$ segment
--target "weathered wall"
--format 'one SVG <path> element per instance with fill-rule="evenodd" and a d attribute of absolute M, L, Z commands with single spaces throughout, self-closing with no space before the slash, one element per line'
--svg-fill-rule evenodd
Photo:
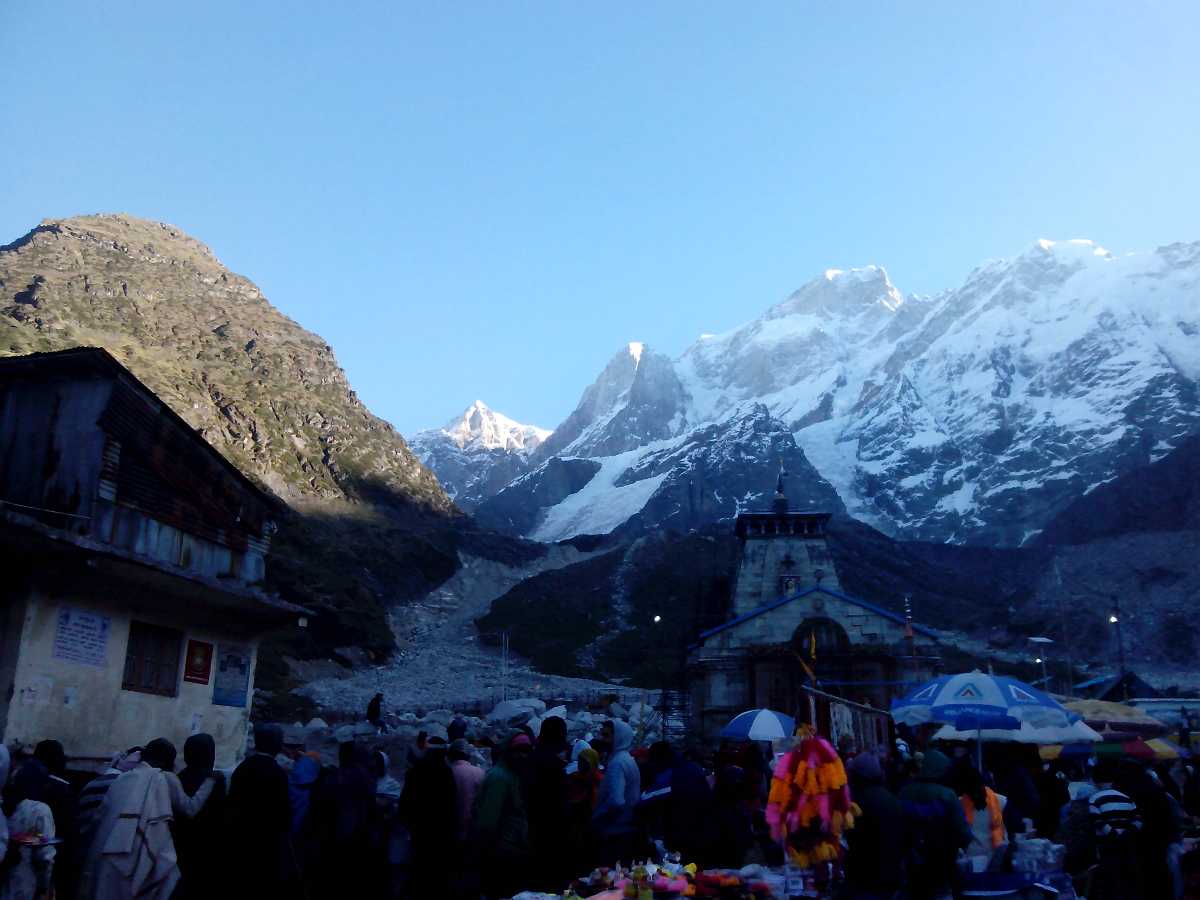
<path fill-rule="evenodd" d="M 3 594 L 0 594 L 0 731 L 6 719 L 8 710 L 14 695 L 13 687 L 20 647 L 20 640 L 23 627 L 25 606 L 25 591 L 16 585 L 5 585 Z"/>
<path fill-rule="evenodd" d="M 217 765 L 232 766 L 243 749 L 250 709 L 212 704 L 216 658 L 207 684 L 188 683 L 180 677 L 175 698 L 121 689 L 131 617 L 127 609 L 86 590 L 60 599 L 35 585 L 26 596 L 22 620 L 9 623 L 19 631 L 20 654 L 17 660 L 12 700 L 2 738 L 4 742 L 30 745 L 49 738 L 60 740 L 70 756 L 82 763 L 105 760 L 116 752 L 161 736 L 170 739 L 179 749 L 190 734 L 202 731 L 212 734 L 217 744 Z M 103 667 L 54 658 L 53 654 L 59 611 L 63 605 L 100 613 L 112 620 Z M 185 651 L 188 638 L 214 643 L 218 652 L 223 642 L 249 647 L 252 658 L 246 707 L 253 692 L 256 640 L 216 628 L 182 624 L 178 616 L 138 611 L 137 620 L 183 630 Z M 20 609 L 20 600 L 10 608 Z"/>
<path fill-rule="evenodd" d="M 776 601 L 786 594 L 782 579 L 785 575 L 795 579 L 791 593 L 818 585 L 816 574 L 818 570 L 823 573 L 820 584 L 825 587 L 840 591 L 836 570 L 824 536 L 772 535 L 748 536 L 743 543 L 743 556 L 739 563 L 735 585 L 733 612 L 735 617 L 753 611 L 756 607 Z"/>
<path fill-rule="evenodd" d="M 245 551 L 238 551 L 195 535 L 145 514 L 140 510 L 123 505 L 118 497 L 116 504 L 102 498 L 95 503 L 95 535 L 113 546 L 136 555 L 185 569 L 196 574 L 212 577 L 231 577 L 249 585 L 261 583 L 265 575 L 265 558 L 261 543 L 255 541 Z"/>
<path fill-rule="evenodd" d="M 91 515 L 100 469 L 105 437 L 97 422 L 112 393 L 112 381 L 55 379 L 40 383 L 21 381 L 0 385 L 0 499 L 84 517 Z M 86 518 L 69 520 L 68 526 L 85 526 Z"/>

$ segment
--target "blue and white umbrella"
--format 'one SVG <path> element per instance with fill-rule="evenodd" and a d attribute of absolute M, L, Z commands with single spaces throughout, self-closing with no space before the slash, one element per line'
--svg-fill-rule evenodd
<path fill-rule="evenodd" d="M 948 724 L 959 730 L 1018 729 L 1024 722 L 1036 728 L 1053 727 L 1066 727 L 1079 719 L 1046 694 L 1017 679 L 986 674 L 977 670 L 973 672 L 939 677 L 915 690 L 908 695 L 891 703 L 891 715 L 900 724 L 915 725 L 934 723 Z"/>
<path fill-rule="evenodd" d="M 761 741 L 771 741 L 791 737 L 795 730 L 795 722 L 793 718 L 769 709 L 754 709 L 742 713 L 733 718 L 721 733 L 722 737 L 744 740 Z"/>

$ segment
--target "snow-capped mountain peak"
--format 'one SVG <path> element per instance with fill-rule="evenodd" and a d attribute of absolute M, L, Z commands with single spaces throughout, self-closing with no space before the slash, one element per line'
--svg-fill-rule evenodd
<path fill-rule="evenodd" d="M 874 312 L 884 314 L 896 312 L 905 302 L 904 296 L 891 282 L 885 269 L 875 264 L 847 270 L 826 269 L 821 277 L 811 280 L 788 297 L 785 301 L 770 309 L 763 318 L 776 319 L 803 314 L 836 318 L 855 317 Z"/>
<path fill-rule="evenodd" d="M 1035 248 L 1061 256 L 1069 256 L 1082 257 L 1093 256 L 1103 258 L 1112 258 L 1112 253 L 1089 239 L 1080 238 L 1063 241 L 1057 241 L 1043 238 L 1035 241 Z"/>
<path fill-rule="evenodd" d="M 522 471 L 531 454 L 553 433 L 549 430 L 520 423 L 490 408 L 482 400 L 476 400 L 459 415 L 442 427 L 419 432 L 409 439 L 409 445 L 421 462 L 434 471 L 449 495 L 465 510 L 470 511 L 485 497 L 494 493 Z"/>
<path fill-rule="evenodd" d="M 512 452 L 530 452 L 543 442 L 552 432 L 535 426 L 522 424 L 490 408 L 482 400 L 475 400 L 462 414 L 445 425 L 440 431 L 456 446 L 461 449 L 471 446 L 483 449 L 500 449 Z"/>
<path fill-rule="evenodd" d="M 639 454 L 720 437 L 721 448 L 698 468 L 681 469 L 668 480 L 696 491 L 675 507 L 704 511 L 701 495 L 729 499 L 735 479 L 718 459 L 760 460 L 762 446 L 752 446 L 731 423 L 758 406 L 837 491 L 849 512 L 888 532 L 927 540 L 1016 545 L 1029 541 L 1059 510 L 1098 485 L 1158 458 L 1200 429 L 1200 243 L 1170 245 L 1151 252 L 1115 255 L 1091 240 L 1040 240 L 1013 258 L 984 262 L 959 286 L 931 296 L 904 296 L 881 266 L 826 270 L 756 318 L 728 332 L 704 335 L 674 361 L 636 342 L 623 346 L 584 393 L 575 411 L 525 462 L 529 483 L 501 504 L 512 507 L 518 493 L 537 500 L 521 532 L 548 539 L 601 522 L 593 514 L 645 503 L 642 519 L 663 518 L 663 485 L 652 485 Z"/>

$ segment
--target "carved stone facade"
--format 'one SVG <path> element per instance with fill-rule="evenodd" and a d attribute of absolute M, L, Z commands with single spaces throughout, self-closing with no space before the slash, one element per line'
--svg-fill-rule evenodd
<path fill-rule="evenodd" d="M 842 592 L 825 536 L 830 514 L 788 511 L 780 490 L 773 511 L 741 514 L 735 523 L 742 546 L 728 621 L 701 634 L 691 652 L 688 666 L 693 730 L 711 739 L 735 714 L 751 708 L 770 708 L 807 721 L 813 710 L 804 686 L 816 686 L 828 693 L 883 710 L 911 684 L 932 677 L 937 668 L 935 633 L 892 611 Z"/>

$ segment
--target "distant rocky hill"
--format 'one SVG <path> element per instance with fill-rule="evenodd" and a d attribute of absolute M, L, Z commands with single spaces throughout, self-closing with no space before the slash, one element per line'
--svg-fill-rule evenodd
<path fill-rule="evenodd" d="M 1117 631 L 1108 620 L 1119 604 L 1127 663 L 1158 686 L 1179 685 L 1200 690 L 1195 660 L 1200 648 L 1200 624 L 1196 618 L 1196 601 L 1200 594 L 1200 575 L 1195 562 L 1200 559 L 1200 436 L 1191 438 L 1156 462 L 1129 472 L 1082 497 L 1053 519 L 1039 538 L 1038 549 L 1050 555 L 1027 602 L 1014 606 L 1011 619 L 1016 629 L 1047 628 L 1061 644 L 1058 655 L 1113 666 L 1118 654 Z"/>
<path fill-rule="evenodd" d="M 123 215 L 99 215 L 44 222 L 19 240 L 0 248 L 0 353 L 15 354 L 80 345 L 104 346 L 225 455 L 285 499 L 315 498 L 352 500 L 383 491 L 415 517 L 454 515 L 454 506 L 430 472 L 422 466 L 391 426 L 371 414 L 356 397 L 327 343 L 277 311 L 251 281 L 226 269 L 206 246 L 172 226 Z"/>
<path fill-rule="evenodd" d="M 329 655 L 335 647 L 354 646 L 380 657 L 394 646 L 386 615 L 389 607 L 424 594 L 454 573 L 464 541 L 486 555 L 533 553 L 477 534 L 436 480 L 389 424 L 373 415 L 354 394 L 328 343 L 280 313 L 250 280 L 226 269 L 206 246 L 173 226 L 125 215 L 99 215 L 47 221 L 0 250 L 0 356 L 84 345 L 105 347 L 238 467 L 287 502 L 295 513 L 281 523 L 268 573 L 273 587 L 320 610 L 313 628 L 287 648 L 293 654 Z M 277 660 L 267 658 L 264 674 L 282 673 Z"/>
<path fill-rule="evenodd" d="M 1200 434 L 1190 437 L 1152 465 L 1136 469 L 1078 499 L 1050 522 L 1038 538 L 1040 545 L 1073 545 L 1133 533 L 1200 531 Z"/>

